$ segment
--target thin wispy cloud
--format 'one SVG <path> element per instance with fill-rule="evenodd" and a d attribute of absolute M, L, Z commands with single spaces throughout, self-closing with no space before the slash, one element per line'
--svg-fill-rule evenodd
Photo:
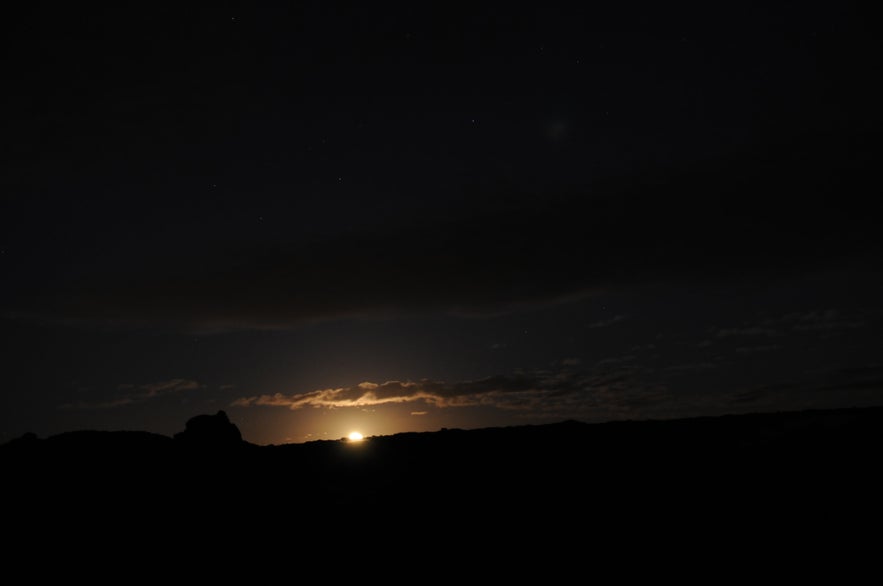
<path fill-rule="evenodd" d="M 798 405 L 804 408 L 818 408 L 834 406 L 846 402 L 855 405 L 876 404 L 883 395 L 883 368 L 879 365 L 873 364 L 868 366 L 828 369 L 812 372 L 800 379 L 783 381 L 739 390 L 730 397 L 734 404 L 750 404 L 756 407 L 776 407 L 781 404 Z"/>
<path fill-rule="evenodd" d="M 768 327 L 748 326 L 749 327 L 724 328 L 717 331 L 715 335 L 719 338 L 760 336 L 773 337 L 781 334 L 776 330 Z"/>
<path fill-rule="evenodd" d="M 865 312 L 853 310 L 847 311 L 834 308 L 799 312 L 792 312 L 782 315 L 764 318 L 736 326 L 715 328 L 711 337 L 700 342 L 699 347 L 707 347 L 730 340 L 744 340 L 752 338 L 781 338 L 789 336 L 814 334 L 822 336 L 834 335 L 867 326 L 872 316 Z M 778 349 L 778 344 L 743 344 L 735 351 L 742 352 L 765 351 Z"/>
<path fill-rule="evenodd" d="M 768 352 L 779 350 L 781 346 L 774 344 L 768 344 L 764 345 L 742 346 L 735 348 L 736 353 L 744 354 L 748 354 Z"/>
<path fill-rule="evenodd" d="M 601 320 L 588 325 L 588 328 L 593 329 L 607 327 L 628 319 L 628 316 L 626 315 L 617 314 L 609 318 Z"/>
<path fill-rule="evenodd" d="M 92 400 L 80 401 L 58 405 L 62 409 L 111 409 L 144 402 L 164 396 L 198 389 L 202 386 L 195 380 L 177 378 L 164 381 L 139 385 L 131 384 L 121 384 L 117 386 L 115 396 L 98 400 Z"/>

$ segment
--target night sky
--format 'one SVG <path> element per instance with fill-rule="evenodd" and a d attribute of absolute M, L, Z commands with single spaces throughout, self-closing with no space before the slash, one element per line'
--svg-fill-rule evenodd
<path fill-rule="evenodd" d="M 883 237 L 876 205 L 881 193 L 881 41 L 871 14 L 852 2 L 747 2 L 663 3 L 647 2 L 445 4 L 296 2 L 87 8 L 34 2 L 6 12 L 2 24 L 2 172 L 0 176 L 0 366 L 0 442 L 33 432 L 42 437 L 75 429 L 143 430 L 172 435 L 193 415 L 225 410 L 248 442 L 274 444 L 413 431 L 549 423 L 569 419 L 596 422 L 883 404 Z"/>

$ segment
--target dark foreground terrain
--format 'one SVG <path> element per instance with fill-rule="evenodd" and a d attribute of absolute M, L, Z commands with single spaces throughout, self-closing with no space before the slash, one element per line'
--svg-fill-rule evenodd
<path fill-rule="evenodd" d="M 7 535 L 39 541 L 51 536 L 76 546 L 90 528 L 117 545 L 145 536 L 167 535 L 189 543 L 231 539 L 244 543 L 267 542 L 269 530 L 289 544 L 324 538 L 346 542 L 357 534 L 362 541 L 382 537 L 405 549 L 440 534 L 454 548 L 503 542 L 532 549 L 554 543 L 576 555 L 588 555 L 600 543 L 606 549 L 693 549 L 700 547 L 754 556 L 761 550 L 774 557 L 797 544 L 802 552 L 848 543 L 857 557 L 879 545 L 881 492 L 880 466 L 883 443 L 883 407 L 656 421 L 591 424 L 569 421 L 545 425 L 395 434 L 354 443 L 344 440 L 260 447 L 245 441 L 223 412 L 195 417 L 174 437 L 131 431 L 106 432 L 78 431 L 45 438 L 26 436 L 0 446 Z"/>

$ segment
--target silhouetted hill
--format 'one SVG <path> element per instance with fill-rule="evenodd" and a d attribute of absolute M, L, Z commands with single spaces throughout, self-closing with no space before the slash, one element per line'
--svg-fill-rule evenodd
<path fill-rule="evenodd" d="M 187 433 L 169 437 L 143 432 L 70 432 L 42 439 L 29 435 L 0 446 L 6 502 L 29 509 L 39 520 L 87 525 L 99 519 L 120 531 L 185 523 L 198 533 L 229 532 L 231 522 L 248 527 L 269 515 L 278 526 L 298 526 L 320 514 L 417 530 L 419 524 L 466 527 L 477 524 L 498 536 L 529 526 L 556 533 L 561 522 L 613 534 L 687 526 L 719 536 L 772 525 L 794 537 L 804 531 L 843 531 L 854 519 L 879 520 L 883 484 L 876 470 L 883 445 L 883 407 L 596 424 L 568 421 L 558 423 L 467 430 L 455 429 L 371 437 L 361 442 L 323 440 L 299 444 L 258 446 L 242 440 L 232 441 L 234 425 L 223 414 L 191 419 Z M 186 438 L 203 424 L 214 430 L 195 443 Z M 339 530 L 339 525 L 309 522 L 312 530 Z"/>

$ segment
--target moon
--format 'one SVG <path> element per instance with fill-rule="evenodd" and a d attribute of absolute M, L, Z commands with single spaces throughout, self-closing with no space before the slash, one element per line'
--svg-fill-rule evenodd
<path fill-rule="evenodd" d="M 354 431 L 349 434 L 348 439 L 351 441 L 361 441 L 363 440 L 363 436 L 360 432 L 356 431 Z"/>

